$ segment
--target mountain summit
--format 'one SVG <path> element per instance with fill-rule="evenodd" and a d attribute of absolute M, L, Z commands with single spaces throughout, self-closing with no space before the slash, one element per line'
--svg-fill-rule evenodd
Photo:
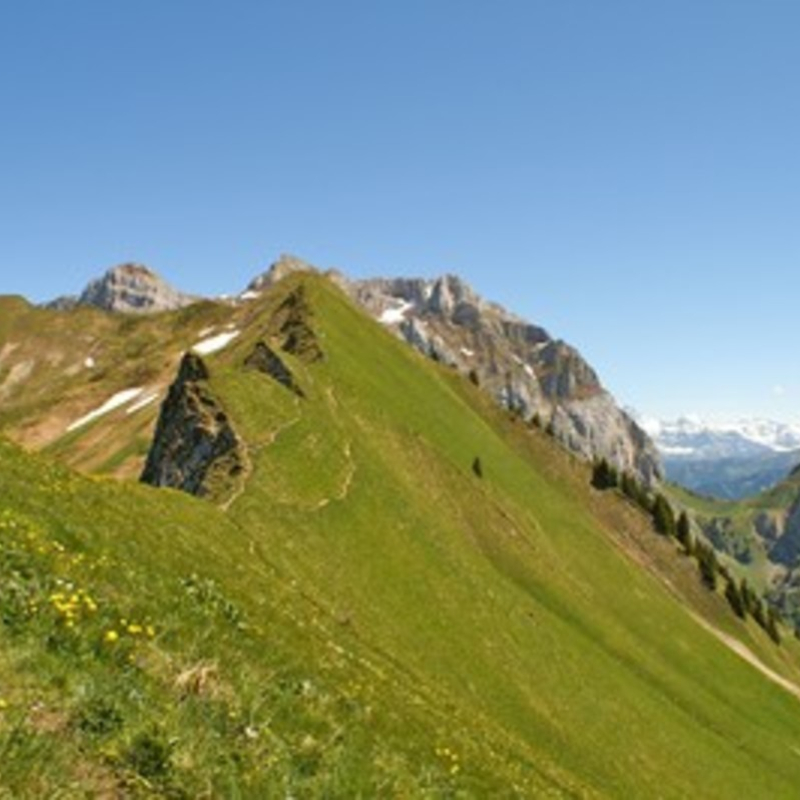
<path fill-rule="evenodd" d="M 125 263 L 110 269 L 101 277 L 89 283 L 78 298 L 70 297 L 59 298 L 48 305 L 55 308 L 68 308 L 75 305 L 92 306 L 109 311 L 123 313 L 152 313 L 177 309 L 194 302 L 197 298 L 178 291 L 156 273 L 144 265 L 133 263 Z"/>

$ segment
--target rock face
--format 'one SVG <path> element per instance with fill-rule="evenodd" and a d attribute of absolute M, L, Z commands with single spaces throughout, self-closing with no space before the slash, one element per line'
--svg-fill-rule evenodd
<path fill-rule="evenodd" d="M 175 289 L 154 272 L 142 265 L 129 263 L 115 267 L 107 271 L 102 277 L 90 282 L 78 298 L 62 297 L 50 302 L 47 307 L 63 310 L 79 305 L 92 306 L 113 312 L 126 313 L 152 313 L 171 310 L 182 307 L 196 301 L 195 297 L 181 293 Z"/>
<path fill-rule="evenodd" d="M 603 387 L 594 371 L 574 348 L 552 337 L 542 328 L 532 324 L 481 298 L 464 281 L 450 274 L 432 280 L 400 278 L 390 279 L 350 280 L 337 270 L 325 274 L 388 328 L 426 356 L 449 365 L 470 376 L 506 408 L 529 420 L 536 416 L 568 447 L 585 458 L 605 457 L 619 469 L 629 471 L 650 486 L 663 477 L 659 454 L 648 436 Z M 317 270 L 299 259 L 284 255 L 269 270 L 249 284 L 252 291 L 268 287 L 292 272 Z"/>
<path fill-rule="evenodd" d="M 162 406 L 153 440 L 140 481 L 155 486 L 176 488 L 194 495 L 221 499 L 233 492 L 242 473 L 244 460 L 242 446 L 225 413 L 207 386 L 208 372 L 204 363 L 197 354 L 187 353 L 183 357 L 177 376 Z"/>
<path fill-rule="evenodd" d="M 244 362 L 246 367 L 262 372 L 275 380 L 300 397 L 304 397 L 304 393 L 296 381 L 291 371 L 273 349 L 263 341 L 259 341 Z"/>
<path fill-rule="evenodd" d="M 307 362 L 314 362 L 324 359 L 324 354 L 321 348 L 316 334 L 311 326 L 312 313 L 306 298 L 304 287 L 301 285 L 287 296 L 275 312 L 270 321 L 270 332 L 272 337 L 279 342 L 282 350 L 295 356 Z"/>

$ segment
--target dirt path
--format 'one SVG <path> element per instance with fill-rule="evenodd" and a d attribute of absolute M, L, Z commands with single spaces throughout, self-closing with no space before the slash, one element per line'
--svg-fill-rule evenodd
<path fill-rule="evenodd" d="M 269 433 L 264 441 L 254 445 L 248 446 L 240 436 L 243 447 L 244 462 L 244 469 L 239 486 L 228 500 L 221 505 L 221 509 L 226 512 L 230 509 L 233 504 L 240 498 L 246 489 L 249 480 L 253 472 L 253 458 L 259 451 L 274 444 L 278 437 L 284 432 L 299 422 L 302 416 L 298 415 Z"/>
<path fill-rule="evenodd" d="M 766 677 L 800 700 L 800 686 L 785 678 L 763 663 L 747 646 L 737 639 L 721 631 L 694 613 L 689 612 L 695 621 L 724 644 L 741 658 L 749 663 Z"/>

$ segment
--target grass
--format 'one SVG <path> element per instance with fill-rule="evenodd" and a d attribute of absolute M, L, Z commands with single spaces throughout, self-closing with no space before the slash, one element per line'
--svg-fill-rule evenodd
<path fill-rule="evenodd" d="M 507 417 L 461 376 L 421 358 L 364 316 L 323 279 L 294 276 L 248 310 L 249 326 L 229 348 L 208 359 L 212 388 L 246 442 L 252 467 L 245 490 L 226 511 L 175 492 L 80 476 L 5 443 L 0 446 L 2 579 L 20 587 L 2 596 L 13 622 L 0 626 L 0 751 L 7 752 L 0 782 L 9 797 L 80 796 L 108 788 L 133 796 L 312 797 L 794 797 L 800 773 L 799 702 L 713 638 L 688 612 L 741 639 L 774 669 L 797 680 L 797 647 L 773 648 L 761 631 L 732 617 L 723 598 L 699 587 L 695 570 L 622 499 L 591 490 L 588 469 L 544 436 Z M 282 298 L 299 280 L 304 282 L 324 360 L 311 364 L 285 356 L 306 398 L 241 365 Z M 80 589 L 72 628 L 50 596 L 61 591 L 66 608 Z M 470 467 L 480 456 L 483 479 Z M 98 607 L 87 612 L 85 593 Z"/>

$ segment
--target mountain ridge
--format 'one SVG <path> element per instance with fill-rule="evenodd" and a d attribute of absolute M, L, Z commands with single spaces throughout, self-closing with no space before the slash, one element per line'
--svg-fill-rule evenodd
<path fill-rule="evenodd" d="M 561 340 L 552 338 L 544 329 L 479 296 L 466 282 L 451 273 L 435 278 L 350 279 L 339 270 L 323 271 L 294 256 L 283 255 L 261 274 L 255 277 L 239 295 L 224 301 L 233 305 L 251 302 L 289 275 L 307 271 L 326 276 L 393 333 L 423 354 L 468 375 L 508 411 L 548 428 L 565 446 L 585 459 L 606 458 L 620 470 L 630 472 L 647 485 L 654 485 L 664 476 L 659 456 L 646 434 L 603 387 L 596 373 L 575 349 Z M 131 300 L 116 268 L 88 286 L 78 303 L 120 313 L 151 313 L 190 304 L 195 298 L 164 287 L 151 277 L 147 280 L 158 289 L 147 289 L 144 300 Z"/>

